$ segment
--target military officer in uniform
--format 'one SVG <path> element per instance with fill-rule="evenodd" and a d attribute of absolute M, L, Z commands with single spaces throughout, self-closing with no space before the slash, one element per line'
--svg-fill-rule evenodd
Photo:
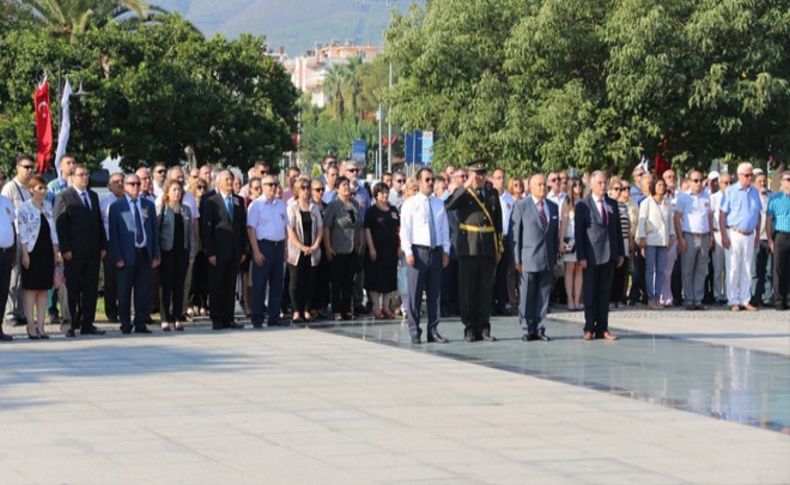
<path fill-rule="evenodd" d="M 485 184 L 486 164 L 485 160 L 476 160 L 468 165 L 469 177 L 464 185 L 456 189 L 446 203 L 446 210 L 455 210 L 458 216 L 459 228 L 457 244 L 460 311 L 462 321 L 465 327 L 465 338 L 468 343 L 481 340 L 490 341 L 496 340 L 490 333 L 490 317 L 493 287 L 496 267 L 504 250 L 501 206 L 498 192 Z"/>

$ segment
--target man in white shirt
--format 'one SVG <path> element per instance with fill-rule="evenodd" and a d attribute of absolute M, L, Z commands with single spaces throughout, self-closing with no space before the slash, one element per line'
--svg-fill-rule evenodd
<path fill-rule="evenodd" d="M 499 197 L 502 213 L 502 220 L 504 247 L 504 253 L 497 266 L 495 280 L 493 310 L 495 315 L 511 315 L 515 313 L 518 304 L 515 294 L 510 295 L 508 291 L 507 276 L 509 271 L 515 264 L 509 237 L 509 230 L 511 215 L 517 201 L 506 189 L 506 171 L 501 168 L 497 168 L 492 171 L 490 180 Z"/>
<path fill-rule="evenodd" d="M 419 193 L 406 200 L 401 209 L 401 223 L 400 232 L 401 246 L 406 256 L 408 297 L 407 316 L 412 343 L 417 344 L 421 343 L 421 332 L 419 324 L 422 301 L 422 291 L 426 292 L 428 321 L 427 326 L 428 342 L 446 343 L 448 341 L 438 333 L 442 268 L 449 263 L 450 244 L 447 216 L 443 203 L 433 195 L 433 171 L 426 167 L 419 170 L 416 175 L 419 185 Z"/>
<path fill-rule="evenodd" d="M 687 310 L 702 310 L 706 309 L 702 302 L 704 297 L 705 285 L 708 269 L 708 254 L 713 244 L 712 229 L 712 214 L 709 197 L 703 191 L 703 174 L 697 170 L 692 170 L 689 175 L 690 192 L 677 194 L 674 216 L 674 223 L 681 260 L 684 302 Z"/>
<path fill-rule="evenodd" d="M 726 304 L 727 300 L 726 285 L 727 274 L 726 267 L 726 251 L 722 244 L 721 233 L 719 229 L 719 219 L 721 202 L 724 194 L 731 184 L 731 178 L 730 174 L 725 172 L 719 175 L 718 180 L 719 190 L 710 196 L 711 208 L 713 215 L 713 250 L 712 259 L 713 267 L 712 288 L 714 301 L 719 304 Z"/>
<path fill-rule="evenodd" d="M 151 191 L 148 193 L 155 198 L 161 197 L 163 193 L 164 186 L 166 179 L 167 173 L 167 169 L 166 165 L 162 162 L 156 163 L 151 172 L 152 177 L 152 182 Z"/>
<path fill-rule="evenodd" d="M 390 189 L 388 199 L 389 204 L 399 210 L 400 210 L 403 203 L 403 192 L 406 180 L 406 177 L 404 173 L 400 171 L 396 171 L 392 177 L 392 186 Z"/>
<path fill-rule="evenodd" d="M 9 294 L 8 291 L 11 275 L 11 271 L 15 264 L 15 229 L 14 224 L 15 216 L 15 212 L 12 200 L 3 195 L 0 195 L 0 298 L 8 299 Z M 9 335 L 4 334 L 2 327 L 2 322 L 0 322 L 0 341 L 10 341 L 14 339 Z M 6 300 L 2 301 L 4 307 Z"/>
<path fill-rule="evenodd" d="M 16 169 L 17 173 L 14 179 L 5 184 L 2 190 L 2 194 L 11 200 L 15 211 L 26 201 L 30 200 L 31 196 L 27 184 L 35 169 L 35 161 L 31 156 L 23 154 L 16 158 Z M 20 245 L 16 244 L 16 261 L 12 268 L 8 291 L 9 297 L 5 306 L 6 312 L 6 320 L 15 325 L 24 325 L 26 321 L 23 310 L 21 283 L 21 252 Z"/>
<path fill-rule="evenodd" d="M 268 286 L 268 326 L 280 326 L 280 311 L 284 281 L 285 251 L 287 221 L 286 206 L 282 200 L 275 197 L 278 181 L 272 176 L 265 176 L 262 181 L 262 195 L 250 204 L 247 217 L 247 231 L 252 253 L 252 280 L 253 286 L 251 306 L 252 310 L 252 323 L 254 328 L 263 328 L 263 312 L 266 286 Z"/>
<path fill-rule="evenodd" d="M 564 204 L 568 197 L 566 192 L 562 190 L 563 184 L 561 177 L 563 176 L 564 172 L 559 174 L 551 172 L 548 177 L 548 185 L 551 190 L 549 192 L 546 198 L 556 204 L 558 208 L 559 214 L 562 214 Z M 565 175 L 565 185 L 567 185 L 567 175 Z"/>
<path fill-rule="evenodd" d="M 324 177 L 325 179 L 325 188 L 324 192 L 322 196 L 322 200 L 324 204 L 328 204 L 332 202 L 337 196 L 337 190 L 335 186 L 335 182 L 339 174 L 339 170 L 336 164 L 332 164 L 327 167 Z"/>

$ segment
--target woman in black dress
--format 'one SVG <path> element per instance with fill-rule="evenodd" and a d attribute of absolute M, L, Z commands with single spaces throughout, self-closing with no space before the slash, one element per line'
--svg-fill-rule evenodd
<path fill-rule="evenodd" d="M 49 339 L 44 330 L 44 319 L 46 315 L 47 297 L 48 291 L 53 288 L 53 277 L 56 261 L 59 263 L 57 235 L 55 229 L 52 205 L 45 200 L 47 189 L 45 180 L 39 176 L 33 176 L 27 184 L 32 198 L 19 207 L 17 217 L 17 226 L 22 255 L 21 260 L 22 267 L 21 274 L 24 308 L 27 321 L 27 332 L 30 339 Z"/>
<path fill-rule="evenodd" d="M 383 183 L 377 183 L 372 190 L 375 204 L 368 209 L 364 223 L 367 246 L 367 257 L 365 261 L 365 287 L 368 291 L 373 304 L 373 314 L 376 319 L 394 319 L 395 315 L 391 313 L 390 308 L 391 298 L 397 289 L 397 275 L 399 244 L 399 216 L 396 208 L 388 204 L 389 188 Z"/>
<path fill-rule="evenodd" d="M 311 310 L 313 318 L 323 318 L 330 302 L 330 275 L 329 262 L 323 254 L 316 270 L 316 283 L 314 286 L 314 294 L 312 299 L 313 307 Z M 323 221 L 326 205 L 323 200 L 325 189 L 324 185 L 320 180 L 316 179 L 311 182 L 311 200 L 318 208 Z"/>

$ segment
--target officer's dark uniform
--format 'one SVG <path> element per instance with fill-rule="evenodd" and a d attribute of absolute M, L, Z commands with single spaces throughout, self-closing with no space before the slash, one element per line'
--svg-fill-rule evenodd
<path fill-rule="evenodd" d="M 477 190 L 464 187 L 457 188 L 445 205 L 448 210 L 457 210 L 459 225 L 457 245 L 460 315 L 465 328 L 466 341 L 493 340 L 490 334 L 490 316 L 497 255 L 502 253 L 503 248 L 502 233 L 502 217 L 500 200 L 497 191 L 490 187 L 486 186 Z M 468 165 L 468 170 L 476 172 L 485 172 L 485 162 L 478 161 Z M 480 207 L 481 202 L 485 207 L 485 211 Z"/>

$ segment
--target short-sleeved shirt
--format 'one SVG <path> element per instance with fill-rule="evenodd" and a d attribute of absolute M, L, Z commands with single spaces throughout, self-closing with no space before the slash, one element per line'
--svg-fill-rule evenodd
<path fill-rule="evenodd" d="M 25 184 L 20 183 L 15 179 L 13 179 L 6 183 L 2 190 L 2 194 L 11 200 L 16 210 L 26 201 L 30 200 L 31 195 L 28 188 Z"/>
<path fill-rule="evenodd" d="M 702 192 L 698 194 L 683 193 L 678 195 L 675 207 L 675 212 L 681 214 L 681 228 L 683 232 L 708 234 L 711 228 L 709 222 L 711 211 L 711 202 L 708 196 Z"/>
<path fill-rule="evenodd" d="M 762 203 L 757 189 L 753 186 L 744 189 L 740 183 L 736 183 L 728 188 L 723 196 L 720 211 L 726 215 L 726 225 L 745 233 L 752 233 L 756 228 L 762 208 Z"/>
<path fill-rule="evenodd" d="M 0 248 L 5 249 L 9 248 L 14 245 L 15 237 L 15 231 L 14 222 L 16 214 L 12 200 L 5 196 L 0 195 Z"/>
<path fill-rule="evenodd" d="M 336 254 L 349 254 L 354 251 L 356 244 L 356 231 L 362 228 L 363 220 L 360 215 L 359 204 L 353 199 L 349 200 L 351 209 L 347 209 L 340 199 L 336 199 L 327 206 L 324 215 L 324 226 L 330 230 L 331 242 L 332 248 Z"/>
<path fill-rule="evenodd" d="M 772 231 L 790 232 L 790 195 L 789 195 L 783 191 L 779 191 L 771 196 L 768 203 L 766 214 L 772 217 L 773 221 Z"/>
<path fill-rule="evenodd" d="M 247 226 L 255 229 L 257 240 L 282 241 L 286 238 L 286 228 L 288 223 L 285 204 L 282 200 L 275 198 L 271 201 L 262 196 L 252 202 L 248 209 L 247 222 Z"/>

